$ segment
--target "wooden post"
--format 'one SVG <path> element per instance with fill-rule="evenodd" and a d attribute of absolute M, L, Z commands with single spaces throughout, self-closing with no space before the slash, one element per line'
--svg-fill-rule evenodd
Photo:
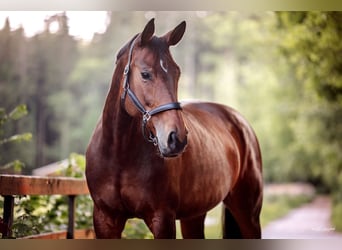
<path fill-rule="evenodd" d="M 75 200 L 76 196 L 74 195 L 69 195 L 68 198 L 68 224 L 67 235 L 67 239 L 72 239 L 74 238 L 74 234 L 75 216 Z"/>
<path fill-rule="evenodd" d="M 3 221 L 5 228 L 3 233 L 2 238 L 11 238 L 12 236 L 12 230 L 11 230 L 13 222 L 13 218 L 14 202 L 14 196 L 10 195 L 4 195 L 4 204 L 3 217 Z"/>

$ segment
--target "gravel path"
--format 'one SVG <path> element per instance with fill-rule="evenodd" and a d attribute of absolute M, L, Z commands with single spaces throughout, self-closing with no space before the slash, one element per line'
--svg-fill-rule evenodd
<path fill-rule="evenodd" d="M 336 238 L 342 239 L 342 233 L 337 233 L 330 222 L 331 208 L 331 201 L 329 197 L 323 196 L 318 196 L 314 201 L 310 203 L 293 210 L 286 216 L 270 223 L 264 228 L 262 234 L 264 239 L 327 239 Z"/>

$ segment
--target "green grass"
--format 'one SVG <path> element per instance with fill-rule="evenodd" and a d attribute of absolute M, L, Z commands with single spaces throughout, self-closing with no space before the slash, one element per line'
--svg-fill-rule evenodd
<path fill-rule="evenodd" d="M 333 202 L 332 211 L 332 218 L 331 216 L 332 223 L 336 230 L 336 231 L 341 232 L 342 232 L 342 202 L 337 203 L 337 201 L 335 205 Z"/>

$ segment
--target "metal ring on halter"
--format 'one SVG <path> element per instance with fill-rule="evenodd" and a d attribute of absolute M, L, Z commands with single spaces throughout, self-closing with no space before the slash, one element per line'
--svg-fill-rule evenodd
<path fill-rule="evenodd" d="M 143 115 L 143 119 L 146 123 L 150 120 L 151 116 L 149 112 L 147 110 Z"/>
<path fill-rule="evenodd" d="M 156 146 L 158 145 L 158 140 L 156 136 L 151 132 L 150 133 L 148 140 L 149 141 L 153 143 L 155 147 Z"/>
<path fill-rule="evenodd" d="M 153 143 L 156 147 L 158 144 L 158 140 L 156 136 L 150 131 L 146 128 L 148 120 L 143 119 L 142 124 L 142 132 L 143 136 L 145 139 L 146 140 Z M 147 135 L 148 133 L 148 137 Z"/>

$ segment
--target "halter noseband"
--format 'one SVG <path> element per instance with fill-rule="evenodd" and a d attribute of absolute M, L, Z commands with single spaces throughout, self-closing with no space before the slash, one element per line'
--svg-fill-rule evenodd
<path fill-rule="evenodd" d="M 135 38 L 131 44 L 128 57 L 128 61 L 125 67 L 124 71 L 124 75 L 123 92 L 121 98 L 121 102 L 124 108 L 124 103 L 127 93 L 136 108 L 141 112 L 143 116 L 142 121 L 142 133 L 144 137 L 147 141 L 152 142 L 156 146 L 158 142 L 157 138 L 150 130 L 148 137 L 146 134 L 147 130 L 146 126 L 151 117 L 162 112 L 175 109 L 176 110 L 182 110 L 181 106 L 179 102 L 175 102 L 164 104 L 155 108 L 151 110 L 146 110 L 132 90 L 130 89 L 129 82 L 129 75 L 130 67 L 134 45 L 137 38 Z"/>

